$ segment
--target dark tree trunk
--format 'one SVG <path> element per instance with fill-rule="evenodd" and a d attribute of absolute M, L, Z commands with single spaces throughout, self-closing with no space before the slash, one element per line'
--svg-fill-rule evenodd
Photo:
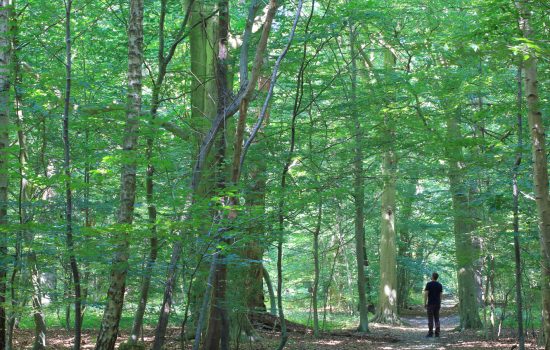
<path fill-rule="evenodd" d="M 66 230 L 66 242 L 69 255 L 69 260 L 71 269 L 74 292 L 74 308 L 75 312 L 74 323 L 74 350 L 80 350 L 81 340 L 81 318 L 82 314 L 81 309 L 81 291 L 80 276 L 77 262 L 74 250 L 74 242 L 72 226 L 72 212 L 73 208 L 72 199 L 71 176 L 70 164 L 71 162 L 69 132 L 69 115 L 70 111 L 72 62 L 71 41 L 71 20 L 72 0 L 67 0 L 65 4 L 65 32 L 66 54 L 66 61 L 65 65 L 66 71 L 66 77 L 62 134 L 64 149 L 64 164 L 66 204 L 65 208 Z"/>

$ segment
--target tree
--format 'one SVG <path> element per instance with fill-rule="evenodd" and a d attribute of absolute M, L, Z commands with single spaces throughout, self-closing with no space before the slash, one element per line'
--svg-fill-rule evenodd
<path fill-rule="evenodd" d="M 138 125 L 141 112 L 142 78 L 141 68 L 143 60 L 143 0 L 130 0 L 130 14 L 128 32 L 128 84 L 126 120 L 124 132 L 124 138 L 122 146 L 125 157 L 121 172 L 120 195 L 120 207 L 117 220 L 122 231 L 118 237 L 119 241 L 112 264 L 107 303 L 104 312 L 102 321 L 95 348 L 97 350 L 113 350 L 118 334 L 118 329 L 122 311 L 129 255 L 129 225 L 133 223 L 134 205 L 136 190 L 136 152 L 138 133 Z"/>
<path fill-rule="evenodd" d="M 542 303 L 543 327 L 545 338 L 545 348 L 550 348 L 550 202 L 548 178 L 548 164 L 546 148 L 545 129 L 542 112 L 540 107 L 538 87 L 537 58 L 536 53 L 533 49 L 529 49 L 523 67 L 525 79 L 525 95 L 527 100 L 528 122 L 531 132 L 534 188 L 538 218 L 541 249 Z M 525 42 L 529 43 L 533 35 L 533 29 L 530 21 L 532 14 L 531 4 L 526 1 L 516 1 L 515 3 L 520 13 L 520 25 Z"/>
<path fill-rule="evenodd" d="M 8 132 L 9 128 L 10 76 L 11 52 L 10 47 L 9 26 L 10 13 L 11 11 L 9 1 L 2 1 L 0 4 L 0 227 L 3 227 L 0 238 L 0 260 L 1 264 L 0 269 L 0 349 L 6 348 L 6 299 L 7 285 L 6 285 L 8 261 L 8 231 L 6 228 L 8 224 L 7 207 L 8 209 L 8 169 L 9 155 L 8 151 L 9 143 L 9 137 Z"/>

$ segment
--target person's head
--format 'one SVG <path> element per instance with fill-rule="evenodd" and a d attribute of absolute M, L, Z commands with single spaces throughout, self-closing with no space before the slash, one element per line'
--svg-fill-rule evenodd
<path fill-rule="evenodd" d="M 437 272 L 433 272 L 432 275 L 432 279 L 433 281 L 437 281 L 439 276 Z"/>

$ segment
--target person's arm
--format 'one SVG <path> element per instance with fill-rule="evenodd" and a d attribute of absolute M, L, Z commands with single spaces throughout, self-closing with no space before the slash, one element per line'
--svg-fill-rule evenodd
<path fill-rule="evenodd" d="M 428 295 L 428 291 L 426 288 L 423 292 L 423 296 L 424 304 L 425 308 L 427 305 Z"/>

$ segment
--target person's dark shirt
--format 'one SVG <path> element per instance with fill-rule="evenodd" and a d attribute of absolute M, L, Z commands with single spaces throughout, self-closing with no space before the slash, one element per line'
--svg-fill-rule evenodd
<path fill-rule="evenodd" d="M 441 294 L 443 290 L 442 286 L 439 282 L 435 281 L 431 281 L 426 284 L 425 291 L 429 292 L 428 293 L 428 305 L 440 305 L 441 303 Z"/>

